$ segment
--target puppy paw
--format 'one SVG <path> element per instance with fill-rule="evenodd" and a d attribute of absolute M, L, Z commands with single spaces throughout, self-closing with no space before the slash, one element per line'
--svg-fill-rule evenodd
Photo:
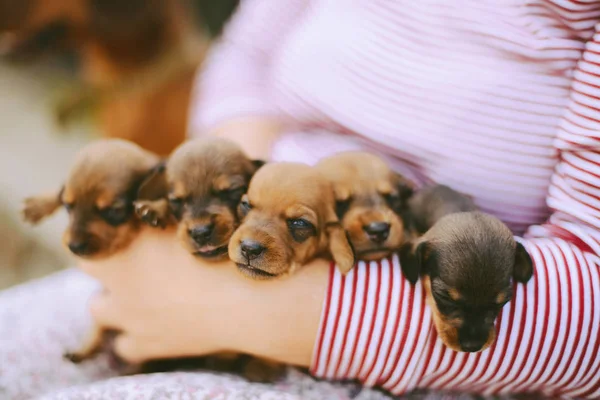
<path fill-rule="evenodd" d="M 286 369 L 285 365 L 273 362 L 255 358 L 251 358 L 245 364 L 242 371 L 242 376 L 250 382 L 263 383 L 272 383 L 277 381 L 284 377 L 286 372 Z"/>
<path fill-rule="evenodd" d="M 159 200 L 153 201 L 143 200 L 134 202 L 135 210 L 136 214 L 142 221 L 151 226 L 156 227 L 164 228 L 168 225 L 170 216 L 169 213 L 167 201 Z"/>
<path fill-rule="evenodd" d="M 79 353 L 73 352 L 68 352 L 63 354 L 63 359 L 64 359 L 71 362 L 75 364 L 78 364 L 84 361 L 88 358 L 89 358 L 87 355 Z"/>
<path fill-rule="evenodd" d="M 32 197 L 25 199 L 21 213 L 24 220 L 29 223 L 34 225 L 38 223 L 47 216 L 53 213 L 59 206 L 58 202 L 55 196 L 40 196 L 38 197 Z"/>

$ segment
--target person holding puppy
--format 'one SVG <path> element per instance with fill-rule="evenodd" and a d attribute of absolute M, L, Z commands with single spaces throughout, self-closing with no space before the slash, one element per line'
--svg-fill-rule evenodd
<path fill-rule="evenodd" d="M 519 238 L 535 265 L 534 277 L 526 284 L 515 284 L 512 298 L 496 321 L 498 335 L 495 344 L 481 353 L 453 352 L 438 341 L 419 284 L 412 286 L 402 277 L 397 257 L 377 262 L 360 262 L 345 278 L 324 260 L 316 260 L 285 280 L 251 281 L 238 274 L 232 262 L 203 266 L 178 246 L 172 231 L 146 231 L 128 250 L 106 261 L 82 263 L 82 267 L 110 289 L 91 303 L 94 319 L 124 332 L 116 341 L 116 353 L 130 361 L 169 356 L 206 354 L 227 348 L 309 368 L 314 376 L 329 379 L 355 379 L 400 395 L 418 387 L 489 394 L 535 392 L 548 396 L 595 398 L 600 397 L 600 283 L 600 223 L 597 198 L 600 191 L 600 121 L 598 61 L 600 9 L 597 1 L 546 0 L 499 3 L 463 2 L 353 2 L 244 0 L 199 76 L 190 132 L 221 136 L 237 141 L 251 158 L 312 162 L 342 150 L 370 150 L 386 156 L 398 171 L 418 185 L 437 181 L 470 196 L 480 209 L 501 219 Z"/>

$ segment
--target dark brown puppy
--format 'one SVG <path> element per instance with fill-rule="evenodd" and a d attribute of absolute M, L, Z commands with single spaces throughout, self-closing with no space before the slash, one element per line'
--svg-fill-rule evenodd
<path fill-rule="evenodd" d="M 133 205 L 139 186 L 159 163 L 158 157 L 132 143 L 123 140 L 113 139 L 93 142 L 85 147 L 78 153 L 64 186 L 53 193 L 27 198 L 23 210 L 23 218 L 32 224 L 36 224 L 62 206 L 69 212 L 69 226 L 63 236 L 63 243 L 72 253 L 79 257 L 91 258 L 106 257 L 126 247 L 136 235 L 140 225 L 139 220 L 135 218 Z"/>
<path fill-rule="evenodd" d="M 413 187 L 407 180 L 400 175 L 392 171 L 384 161 L 376 155 L 364 152 L 345 152 L 323 159 L 316 166 L 333 185 L 336 202 L 336 212 L 341 221 L 343 228 L 348 232 L 358 259 L 365 260 L 377 260 L 388 256 L 404 242 L 404 224 L 402 214 L 406 207 L 407 199 L 413 194 Z"/>
<path fill-rule="evenodd" d="M 414 284 L 421 275 L 423 284 L 439 337 L 447 346 L 456 351 L 476 352 L 487 349 L 495 339 L 495 320 L 502 307 L 511 299 L 514 281 L 526 283 L 533 274 L 532 262 L 523 245 L 515 241 L 512 233 L 505 224 L 493 216 L 473 210 L 475 205 L 469 199 L 443 186 L 437 186 L 423 191 L 414 201 L 414 210 L 430 214 L 416 216 L 418 221 L 433 224 L 423 236 L 403 246 L 400 253 L 402 268 L 405 276 Z"/>
<path fill-rule="evenodd" d="M 244 218 L 242 223 L 233 236 L 229 245 L 229 255 L 244 275 L 254 279 L 271 279 L 292 273 L 318 255 L 331 254 L 341 271 L 345 273 L 353 267 L 355 259 L 352 247 L 345 231 L 341 228 L 334 209 L 335 204 L 331 185 L 316 168 L 301 163 L 274 163 L 262 167 L 252 179 L 248 192 L 244 197 L 240 205 L 240 213 Z"/>
<path fill-rule="evenodd" d="M 142 220 L 153 226 L 178 225 L 178 236 L 185 248 L 193 254 L 209 260 L 219 260 L 227 257 L 229 239 L 238 225 L 237 209 L 242 195 L 246 192 L 250 179 L 263 162 L 250 160 L 236 144 L 228 140 L 217 138 L 203 138 L 184 143 L 171 155 L 164 168 L 159 169 L 141 186 L 136 204 L 136 211 Z"/>
<path fill-rule="evenodd" d="M 63 187 L 53 193 L 25 199 L 23 214 L 26 221 L 36 224 L 62 206 L 69 212 L 69 227 L 64 231 L 63 240 L 66 247 L 76 256 L 89 259 L 107 257 L 126 247 L 133 240 L 140 228 L 140 222 L 135 216 L 133 203 L 140 185 L 159 163 L 158 157 L 142 149 L 133 143 L 118 139 L 94 141 L 79 152 Z M 94 355 L 101 349 L 105 331 L 101 326 L 95 326 L 82 347 L 75 353 L 65 354 L 67 358 L 75 362 L 81 361 Z"/>

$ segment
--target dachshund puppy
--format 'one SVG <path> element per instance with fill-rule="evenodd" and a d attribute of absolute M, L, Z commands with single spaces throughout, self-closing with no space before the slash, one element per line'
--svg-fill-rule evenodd
<path fill-rule="evenodd" d="M 333 185 L 336 204 L 336 213 L 341 222 L 344 229 L 348 232 L 357 257 L 362 260 L 378 260 L 388 256 L 402 245 L 404 241 L 404 224 L 402 215 L 406 207 L 406 202 L 413 192 L 413 186 L 402 176 L 392 171 L 386 163 L 376 155 L 364 152 L 345 152 L 323 159 L 317 164 L 317 168 Z"/>
<path fill-rule="evenodd" d="M 346 233 L 340 225 L 334 209 L 334 199 L 331 185 L 316 168 L 301 163 L 274 163 L 262 167 L 253 178 L 247 193 L 243 198 L 239 207 L 243 222 L 233 235 L 229 244 L 229 255 L 244 275 L 254 279 L 271 279 L 292 273 L 315 257 L 329 252 L 344 274 L 353 267 L 355 260 L 354 253 Z"/>
<path fill-rule="evenodd" d="M 32 224 L 36 224 L 62 206 L 69 212 L 69 226 L 63 236 L 63 244 L 77 257 L 92 258 L 106 257 L 124 248 L 132 241 L 140 226 L 139 221 L 135 218 L 133 204 L 139 186 L 158 164 L 160 160 L 155 155 L 142 149 L 133 143 L 118 139 L 112 139 L 93 142 L 85 147 L 78 153 L 64 186 L 54 193 L 28 198 L 24 201 L 23 218 Z"/>
<path fill-rule="evenodd" d="M 62 206 L 69 212 L 69 227 L 64 231 L 63 240 L 66 247 L 76 256 L 89 259 L 107 257 L 126 247 L 135 237 L 140 227 L 140 222 L 135 216 L 133 204 L 140 185 L 159 163 L 158 157 L 142 149 L 133 143 L 118 139 L 94 141 L 79 152 L 63 187 L 54 193 L 26 199 L 23 211 L 24 220 L 36 224 Z M 107 331 L 99 326 L 95 326 L 80 350 L 75 353 L 69 353 L 64 356 L 74 362 L 79 362 L 92 356 L 101 350 Z"/>
<path fill-rule="evenodd" d="M 431 217 L 421 215 L 416 218 L 421 221 L 427 221 L 434 224 L 423 236 L 403 246 L 400 253 L 402 269 L 406 277 L 414 284 L 420 275 L 439 337 L 450 348 L 456 351 L 477 352 L 487 349 L 495 339 L 495 320 L 502 307 L 511 299 L 513 281 L 525 283 L 533 276 L 532 261 L 522 244 L 515 241 L 512 233 L 505 224 L 493 216 L 477 211 L 470 211 L 475 207 L 470 200 L 446 187 L 440 186 L 424 190 L 420 200 L 414 202 L 415 210 L 426 211 Z"/>
<path fill-rule="evenodd" d="M 227 253 L 229 240 L 238 224 L 237 208 L 241 198 L 247 189 L 250 179 L 263 162 L 250 160 L 236 144 L 228 140 L 217 138 L 203 138 L 184 143 L 171 155 L 164 168 L 157 169 L 141 186 L 136 204 L 136 211 L 142 220 L 153 226 L 178 225 L 178 236 L 186 249 L 195 255 L 210 260 L 219 260 L 227 257 Z"/>

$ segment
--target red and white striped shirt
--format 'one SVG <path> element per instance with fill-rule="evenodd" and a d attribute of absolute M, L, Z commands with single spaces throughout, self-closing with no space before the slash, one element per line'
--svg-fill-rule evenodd
<path fill-rule="evenodd" d="M 503 219 L 521 238 L 535 262 L 535 277 L 526 285 L 516 285 L 514 296 L 497 321 L 498 339 L 492 348 L 477 354 L 456 353 L 444 347 L 436 337 L 420 286 L 412 287 L 402 278 L 397 259 L 359 265 L 344 279 L 333 269 L 312 365 L 314 375 L 335 379 L 357 378 L 367 385 L 377 385 L 399 394 L 420 387 L 488 393 L 537 391 L 550 395 L 600 399 L 600 0 L 245 0 L 210 56 L 198 83 L 197 101 L 192 111 L 191 130 L 203 131 L 226 120 L 247 116 L 270 115 L 285 119 L 288 129 L 274 148 L 273 158 L 313 163 L 323 156 L 342 150 L 362 148 L 380 152 L 401 172 L 418 181 L 436 181 L 471 195 L 481 209 Z"/>

